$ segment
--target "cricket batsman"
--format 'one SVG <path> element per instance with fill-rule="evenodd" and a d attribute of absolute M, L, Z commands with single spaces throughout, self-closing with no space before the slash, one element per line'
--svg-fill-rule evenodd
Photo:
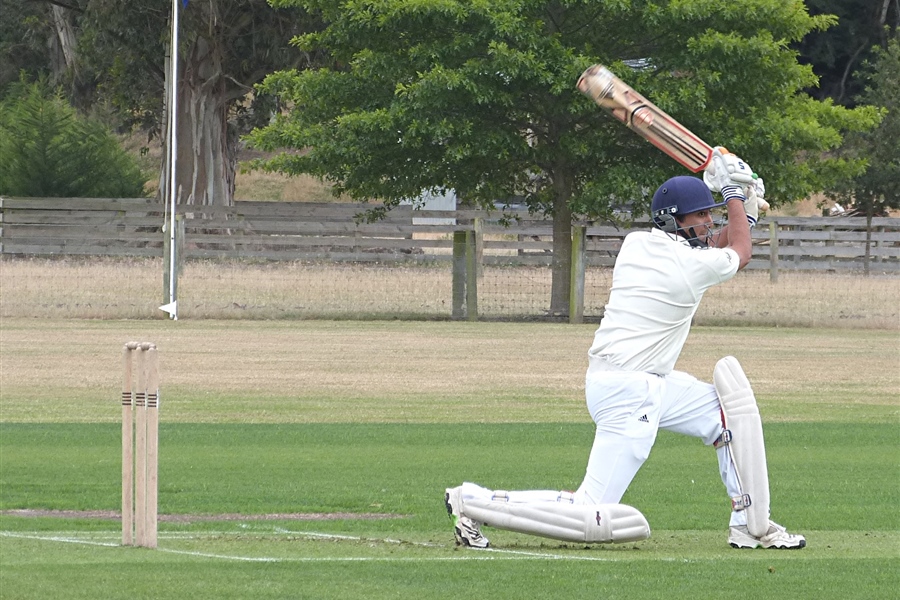
<path fill-rule="evenodd" d="M 769 484 L 761 418 L 751 386 L 738 361 L 728 355 L 715 365 L 712 384 L 673 369 L 687 337 L 693 317 L 706 290 L 733 277 L 751 261 L 751 227 L 755 225 L 765 187 L 743 160 L 717 146 L 702 179 L 683 175 L 667 180 L 655 191 L 650 209 L 655 228 L 627 235 L 615 263 L 610 296 L 590 350 L 585 387 L 587 408 L 597 427 L 583 482 L 574 493 L 554 490 L 511 491 L 491 490 L 469 482 L 445 491 L 446 508 L 454 521 L 456 543 L 480 549 L 490 546 L 480 527 L 487 526 L 566 541 L 585 543 L 628 542 L 649 538 L 651 529 L 639 510 L 619 502 L 650 452 L 660 428 L 694 437 L 715 448 L 720 474 L 731 503 L 728 542 L 734 548 L 802 549 L 806 540 L 770 520 Z M 715 227 L 710 210 L 725 205 L 728 219 L 725 227 Z M 722 202 L 715 202 L 711 192 L 721 194 Z"/>

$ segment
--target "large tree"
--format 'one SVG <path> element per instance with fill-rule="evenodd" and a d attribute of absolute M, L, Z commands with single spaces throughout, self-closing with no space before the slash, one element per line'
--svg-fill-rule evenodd
<path fill-rule="evenodd" d="M 179 202 L 198 205 L 233 204 L 236 159 L 240 135 L 265 122 L 275 108 L 274 100 L 254 93 L 253 86 L 274 69 L 303 67 L 310 56 L 291 50 L 288 43 L 291 37 L 316 27 L 299 8 L 276 11 L 263 0 L 207 0 L 185 3 L 180 0 L 180 41 L 178 51 L 178 176 Z M 117 0 L 34 0 L 28 3 L 16 3 L 4 16 L 0 32 L 0 55 L 16 59 L 16 66 L 31 71 L 50 70 L 55 81 L 66 81 L 74 104 L 85 110 L 98 105 L 112 106 L 122 126 L 136 125 L 164 141 L 167 97 L 172 0 L 146 0 L 124 4 Z M 11 80 L 11 69 L 0 69 L 0 78 Z M 41 68 L 41 59 L 51 63 Z"/>
<path fill-rule="evenodd" d="M 180 203 L 200 205 L 233 204 L 236 157 L 240 133 L 267 120 L 274 107 L 271 101 L 253 93 L 253 86 L 274 69 L 304 66 L 308 55 L 289 52 L 288 39 L 313 27 L 301 9 L 274 10 L 263 0 L 206 0 L 187 3 L 180 15 L 180 41 L 178 51 L 177 189 Z M 124 6 L 118 0 L 89 0 L 85 7 L 85 27 L 80 48 L 90 55 L 90 62 L 103 76 L 103 88 L 121 109 L 149 128 L 161 128 L 166 91 L 171 0 L 149 0 Z"/>
<path fill-rule="evenodd" d="M 275 6 L 300 6 L 322 15 L 328 26 L 323 32 L 299 37 L 296 44 L 304 51 L 329 51 L 333 68 L 302 72 L 284 71 L 268 77 L 261 89 L 279 96 L 292 110 L 253 136 L 254 143 L 264 149 L 293 148 L 305 151 L 286 153 L 267 163 L 270 169 L 321 176 L 355 199 L 379 198 L 391 205 L 431 188 L 453 188 L 464 201 L 485 205 L 521 195 L 532 209 L 554 215 L 554 249 L 550 311 L 564 314 L 568 309 L 571 222 L 574 216 L 607 217 L 616 203 L 633 200 L 642 211 L 650 192 L 666 177 L 681 171 L 673 162 L 600 111 L 574 89 L 577 78 L 591 63 L 604 63 L 704 139 L 736 150 L 764 176 L 773 203 L 796 199 L 822 187 L 829 176 L 859 165 L 822 158 L 822 152 L 838 146 L 843 130 L 872 126 L 873 111 L 852 111 L 813 99 L 799 90 L 816 83 L 810 68 L 800 65 L 788 44 L 833 22 L 827 17 L 810 17 L 800 0 L 665 1 L 569 0 L 494 0 L 490 2 L 451 0 L 374 0 L 364 1 L 270 0 Z"/>
<path fill-rule="evenodd" d="M 52 25 L 42 6 L 36 3 L 24 2 L 16 0 L 0 0 L 0 77 L 0 93 L 4 93 L 5 87 L 19 83 L 19 71 L 30 72 L 32 76 L 40 74 L 49 76 L 54 70 L 54 66 L 60 61 L 53 45 Z"/>

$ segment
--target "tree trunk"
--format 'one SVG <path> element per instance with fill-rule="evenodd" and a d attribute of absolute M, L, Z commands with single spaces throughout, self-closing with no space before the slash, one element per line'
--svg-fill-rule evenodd
<path fill-rule="evenodd" d="M 236 159 L 236 136 L 228 126 L 228 100 L 220 52 L 201 37 L 190 48 L 186 60 L 180 61 L 178 83 L 178 104 L 176 139 L 177 143 L 176 174 L 177 203 L 200 206 L 232 206 L 234 202 Z M 164 195 L 169 187 L 165 157 L 159 188 Z M 170 82 L 172 77 L 167 73 L 167 98 L 171 97 Z"/>
<path fill-rule="evenodd" d="M 572 193 L 572 187 L 568 172 L 563 168 L 557 168 L 553 174 L 553 245 L 550 313 L 554 316 L 568 316 L 571 278 L 571 262 L 572 242 L 571 235 L 572 213 L 569 203 Z"/>
<path fill-rule="evenodd" d="M 872 202 L 869 202 L 866 208 L 866 235 L 864 261 L 864 274 L 866 277 L 870 276 L 871 248 L 872 242 L 872 222 L 874 211 L 874 206 Z"/>
<path fill-rule="evenodd" d="M 49 40 L 49 45 L 53 50 L 51 54 L 51 71 L 54 83 L 61 81 L 66 71 L 70 69 L 74 70 L 76 66 L 76 59 L 77 39 L 73 23 L 73 13 L 69 9 L 53 4 L 50 8 L 50 18 L 56 35 L 54 39 Z"/>
<path fill-rule="evenodd" d="M 77 42 L 74 27 L 72 21 L 72 11 L 55 4 L 51 6 L 51 14 L 54 27 L 56 31 L 59 44 L 59 48 L 67 68 L 73 68 L 75 64 L 75 53 Z"/>

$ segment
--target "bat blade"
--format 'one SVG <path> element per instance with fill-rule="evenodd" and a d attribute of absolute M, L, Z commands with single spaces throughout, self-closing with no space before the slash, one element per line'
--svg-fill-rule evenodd
<path fill-rule="evenodd" d="M 701 171 L 709 164 L 713 150 L 709 145 L 636 91 L 602 65 L 594 65 L 586 70 L 581 76 L 577 84 L 578 89 L 589 97 L 618 120 L 682 165 L 694 173 Z"/>

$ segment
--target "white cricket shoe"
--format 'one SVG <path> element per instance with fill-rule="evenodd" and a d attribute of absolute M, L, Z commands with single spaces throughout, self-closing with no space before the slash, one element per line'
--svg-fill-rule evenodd
<path fill-rule="evenodd" d="M 461 496 L 461 487 L 447 488 L 445 492 L 445 505 L 449 516 L 455 518 L 454 531 L 457 545 L 462 545 L 473 548 L 489 548 L 489 540 L 481 533 L 480 524 L 469 517 L 463 516 L 460 512 L 460 508 L 462 504 Z"/>
<path fill-rule="evenodd" d="M 730 527 L 730 531 L 728 541 L 733 548 L 751 548 L 798 549 L 806 547 L 806 539 L 801 535 L 788 533 L 784 527 L 769 520 L 769 528 L 765 536 L 758 538 L 750 534 L 746 525 Z"/>

